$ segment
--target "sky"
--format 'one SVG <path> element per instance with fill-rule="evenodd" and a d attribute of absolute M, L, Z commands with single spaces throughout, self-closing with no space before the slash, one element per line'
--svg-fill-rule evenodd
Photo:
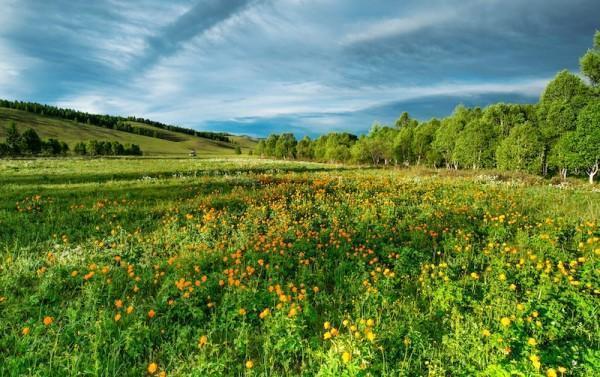
<path fill-rule="evenodd" d="M 260 136 L 275 132 L 294 132 L 297 136 L 314 135 L 332 131 L 365 132 L 376 122 L 391 124 L 405 110 L 420 121 L 448 115 L 456 105 L 481 106 L 496 102 L 535 103 L 546 84 L 560 69 L 578 70 L 578 59 L 591 45 L 594 31 L 600 28 L 600 0 L 205 0 L 93 0 L 0 0 L 0 98 L 39 102 L 96 113 L 134 115 L 191 128 Z"/>

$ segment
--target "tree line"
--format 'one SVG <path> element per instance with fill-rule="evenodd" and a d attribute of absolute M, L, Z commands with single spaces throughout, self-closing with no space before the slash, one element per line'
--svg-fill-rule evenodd
<path fill-rule="evenodd" d="M 21 133 L 17 130 L 16 125 L 12 122 L 6 131 L 6 139 L 4 143 L 0 143 L 0 157 L 37 156 L 65 156 L 69 154 L 70 150 L 69 146 L 66 142 L 53 138 L 42 140 L 35 130 L 30 128 Z M 116 141 L 101 141 L 93 140 L 86 143 L 80 142 L 75 145 L 72 152 L 76 155 L 86 156 L 102 156 L 111 155 L 115 156 L 134 155 L 143 155 L 140 148 L 137 144 L 124 145 Z"/>
<path fill-rule="evenodd" d="M 14 109 L 36 114 L 58 118 L 101 127 L 105 128 L 118 130 L 161 139 L 172 140 L 173 136 L 161 131 L 160 133 L 160 129 L 209 139 L 217 141 L 230 142 L 229 134 L 221 132 L 198 131 L 191 129 L 162 123 L 143 118 L 130 116 L 126 117 L 95 114 L 69 109 L 31 102 L 15 101 L 0 99 L 0 107 Z M 132 125 L 127 122 L 134 122 L 149 125 L 159 130 L 154 130 L 147 128 Z"/>
<path fill-rule="evenodd" d="M 368 134 L 357 136 L 347 133 L 329 133 L 313 139 L 305 137 L 298 142 L 292 133 L 273 134 L 258 143 L 255 153 L 262 156 L 330 162 L 366 163 L 376 165 L 425 165 L 450 169 L 469 168 L 475 169 L 488 168 L 535 173 L 543 175 L 558 174 L 564 179 L 570 174 L 577 175 L 586 174 L 592 183 L 599 169 L 600 153 L 600 32 L 596 32 L 593 47 L 580 60 L 581 73 L 588 78 L 589 82 L 566 70 L 559 72 L 544 90 L 537 104 L 496 104 L 483 108 L 469 108 L 459 105 L 449 117 L 419 122 L 404 112 L 392 126 L 375 124 Z"/>

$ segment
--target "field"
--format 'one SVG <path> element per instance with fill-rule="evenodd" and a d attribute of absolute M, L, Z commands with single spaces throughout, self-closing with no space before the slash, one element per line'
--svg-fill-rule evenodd
<path fill-rule="evenodd" d="M 14 122 L 21 133 L 31 127 L 44 139 L 55 138 L 65 142 L 73 149 L 75 144 L 82 141 L 86 142 L 91 140 L 108 141 L 118 141 L 123 144 L 138 144 L 141 148 L 145 155 L 158 156 L 187 156 L 192 148 L 201 156 L 212 156 L 235 155 L 235 144 L 223 142 L 166 130 L 159 130 L 164 136 L 169 136 L 169 140 L 145 136 L 76 122 L 68 120 L 44 116 L 19 110 L 0 107 L 0 143 L 5 137 L 6 129 L 10 122 Z M 243 136 L 231 136 L 232 141 L 238 144 L 244 154 L 255 147 L 256 140 Z M 128 122 L 133 126 L 156 129 L 150 126 L 134 122 Z"/>
<path fill-rule="evenodd" d="M 365 169 L 319 164 L 242 159 L 194 159 L 142 158 L 134 159 L 45 159 L 0 161 L 0 376 L 69 376 L 222 376 L 594 376 L 600 369 L 600 228 L 600 193 L 596 187 L 577 182 L 556 186 L 540 178 L 523 175 L 402 169 Z"/>

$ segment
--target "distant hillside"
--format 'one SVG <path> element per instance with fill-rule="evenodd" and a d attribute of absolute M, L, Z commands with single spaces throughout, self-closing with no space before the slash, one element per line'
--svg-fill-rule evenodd
<path fill-rule="evenodd" d="M 66 119 L 54 115 L 40 114 L 35 112 L 3 107 L 0 101 L 0 142 L 5 139 L 7 126 L 13 121 L 16 125 L 18 130 L 22 132 L 28 128 L 34 128 L 42 138 L 56 138 L 69 144 L 71 148 L 78 142 L 94 140 L 111 141 L 118 141 L 124 144 L 138 144 L 145 155 L 187 155 L 193 148 L 198 155 L 235 155 L 235 145 L 239 145 L 243 153 L 247 154 L 249 150 L 254 148 L 257 140 L 244 136 L 237 136 L 221 133 L 208 133 L 166 125 L 159 123 L 137 118 L 126 118 L 116 117 L 120 128 L 128 128 L 129 130 L 116 129 L 102 125 L 95 125 L 90 123 Z M 87 114 L 98 119 L 108 119 L 112 123 L 111 117 Z"/>

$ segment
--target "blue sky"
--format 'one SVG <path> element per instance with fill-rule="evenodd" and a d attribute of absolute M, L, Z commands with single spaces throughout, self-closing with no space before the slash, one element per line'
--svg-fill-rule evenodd
<path fill-rule="evenodd" d="M 201 129 L 225 131 L 262 136 L 272 132 L 294 131 L 298 136 L 343 130 L 357 133 L 367 131 L 374 122 L 391 123 L 404 110 L 421 119 L 447 115 L 459 103 L 473 106 L 498 102 L 535 102 L 546 83 L 562 68 L 578 71 L 578 59 L 591 44 L 594 31 L 600 28 L 600 0 L 426 0 L 172 0 L 168 1 L 74 0 L 0 0 L 0 97 L 48 103 L 92 112 L 142 116 L 168 123 Z"/>

